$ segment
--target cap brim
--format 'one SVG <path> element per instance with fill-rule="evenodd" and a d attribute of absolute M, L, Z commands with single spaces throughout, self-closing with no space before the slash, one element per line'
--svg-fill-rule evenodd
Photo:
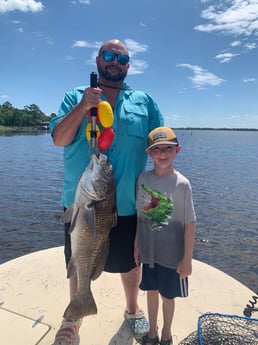
<path fill-rule="evenodd" d="M 178 143 L 174 141 L 160 141 L 158 142 L 157 142 L 149 146 L 146 150 L 147 151 L 148 151 L 154 147 L 157 146 L 163 145 L 167 145 L 178 146 Z"/>

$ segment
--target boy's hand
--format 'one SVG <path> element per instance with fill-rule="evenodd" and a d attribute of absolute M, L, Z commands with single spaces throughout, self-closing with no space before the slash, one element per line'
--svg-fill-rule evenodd
<path fill-rule="evenodd" d="M 177 268 L 177 272 L 180 276 L 181 279 L 188 277 L 192 272 L 192 260 L 187 260 L 183 258 L 181 262 L 179 263 Z"/>

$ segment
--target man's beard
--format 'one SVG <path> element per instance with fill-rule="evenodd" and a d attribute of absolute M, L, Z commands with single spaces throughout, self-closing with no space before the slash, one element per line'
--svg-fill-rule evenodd
<path fill-rule="evenodd" d="M 109 74 L 107 66 L 106 68 L 102 68 L 99 63 L 98 65 L 97 63 L 98 74 L 107 81 L 115 82 L 122 81 L 126 78 L 127 74 L 127 70 L 124 72 L 123 73 L 120 69 L 120 73 L 118 70 L 118 73 L 115 75 L 111 75 Z"/>

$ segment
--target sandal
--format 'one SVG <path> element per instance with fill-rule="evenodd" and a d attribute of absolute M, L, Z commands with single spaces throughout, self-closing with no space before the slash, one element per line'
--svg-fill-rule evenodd
<path fill-rule="evenodd" d="M 54 343 L 51 345 L 79 345 L 80 340 L 78 332 L 82 322 L 82 320 L 80 319 L 76 321 L 69 321 L 63 320 L 59 329 L 57 333 L 56 334 Z"/>
<path fill-rule="evenodd" d="M 144 335 L 146 336 L 143 336 L 141 345 L 142 344 L 143 345 L 149 344 L 153 345 L 157 345 L 161 344 L 159 342 L 159 337 L 157 336 L 154 338 L 149 338 L 148 335 Z"/>
<path fill-rule="evenodd" d="M 145 318 L 144 313 L 143 311 L 138 311 L 140 312 L 133 314 L 129 314 L 126 310 L 124 314 L 124 319 L 127 320 L 133 332 L 135 338 L 141 338 L 149 332 L 149 323 L 147 319 Z"/>
<path fill-rule="evenodd" d="M 160 345 L 172 345 L 173 343 L 172 337 L 171 336 L 168 340 L 164 340 L 162 339 L 161 338 Z"/>

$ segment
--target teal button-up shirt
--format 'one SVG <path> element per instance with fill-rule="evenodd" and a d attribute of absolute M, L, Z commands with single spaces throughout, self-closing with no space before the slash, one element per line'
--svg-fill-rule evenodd
<path fill-rule="evenodd" d="M 102 152 L 108 156 L 113 168 L 116 185 L 117 209 L 119 216 L 127 216 L 136 214 L 136 181 L 140 173 L 145 169 L 147 158 L 146 150 L 148 139 L 148 134 L 151 130 L 164 124 L 163 118 L 157 105 L 150 96 L 146 93 L 129 89 L 128 84 L 124 84 L 123 88 L 128 88 L 119 92 L 114 111 L 114 122 L 112 126 L 115 132 L 113 141 L 108 150 Z M 72 143 L 64 147 L 64 182 L 62 196 L 62 202 L 65 207 L 69 207 L 73 203 L 78 180 L 90 160 L 90 147 L 85 135 L 88 118 L 86 115 Z M 56 123 L 67 114 L 81 100 L 86 86 L 82 86 L 74 89 L 66 94 L 60 107 L 57 117 L 53 118 L 50 124 L 51 136 L 53 134 Z M 106 100 L 102 94 L 101 99 Z M 100 130 L 102 129 L 99 123 Z"/>

